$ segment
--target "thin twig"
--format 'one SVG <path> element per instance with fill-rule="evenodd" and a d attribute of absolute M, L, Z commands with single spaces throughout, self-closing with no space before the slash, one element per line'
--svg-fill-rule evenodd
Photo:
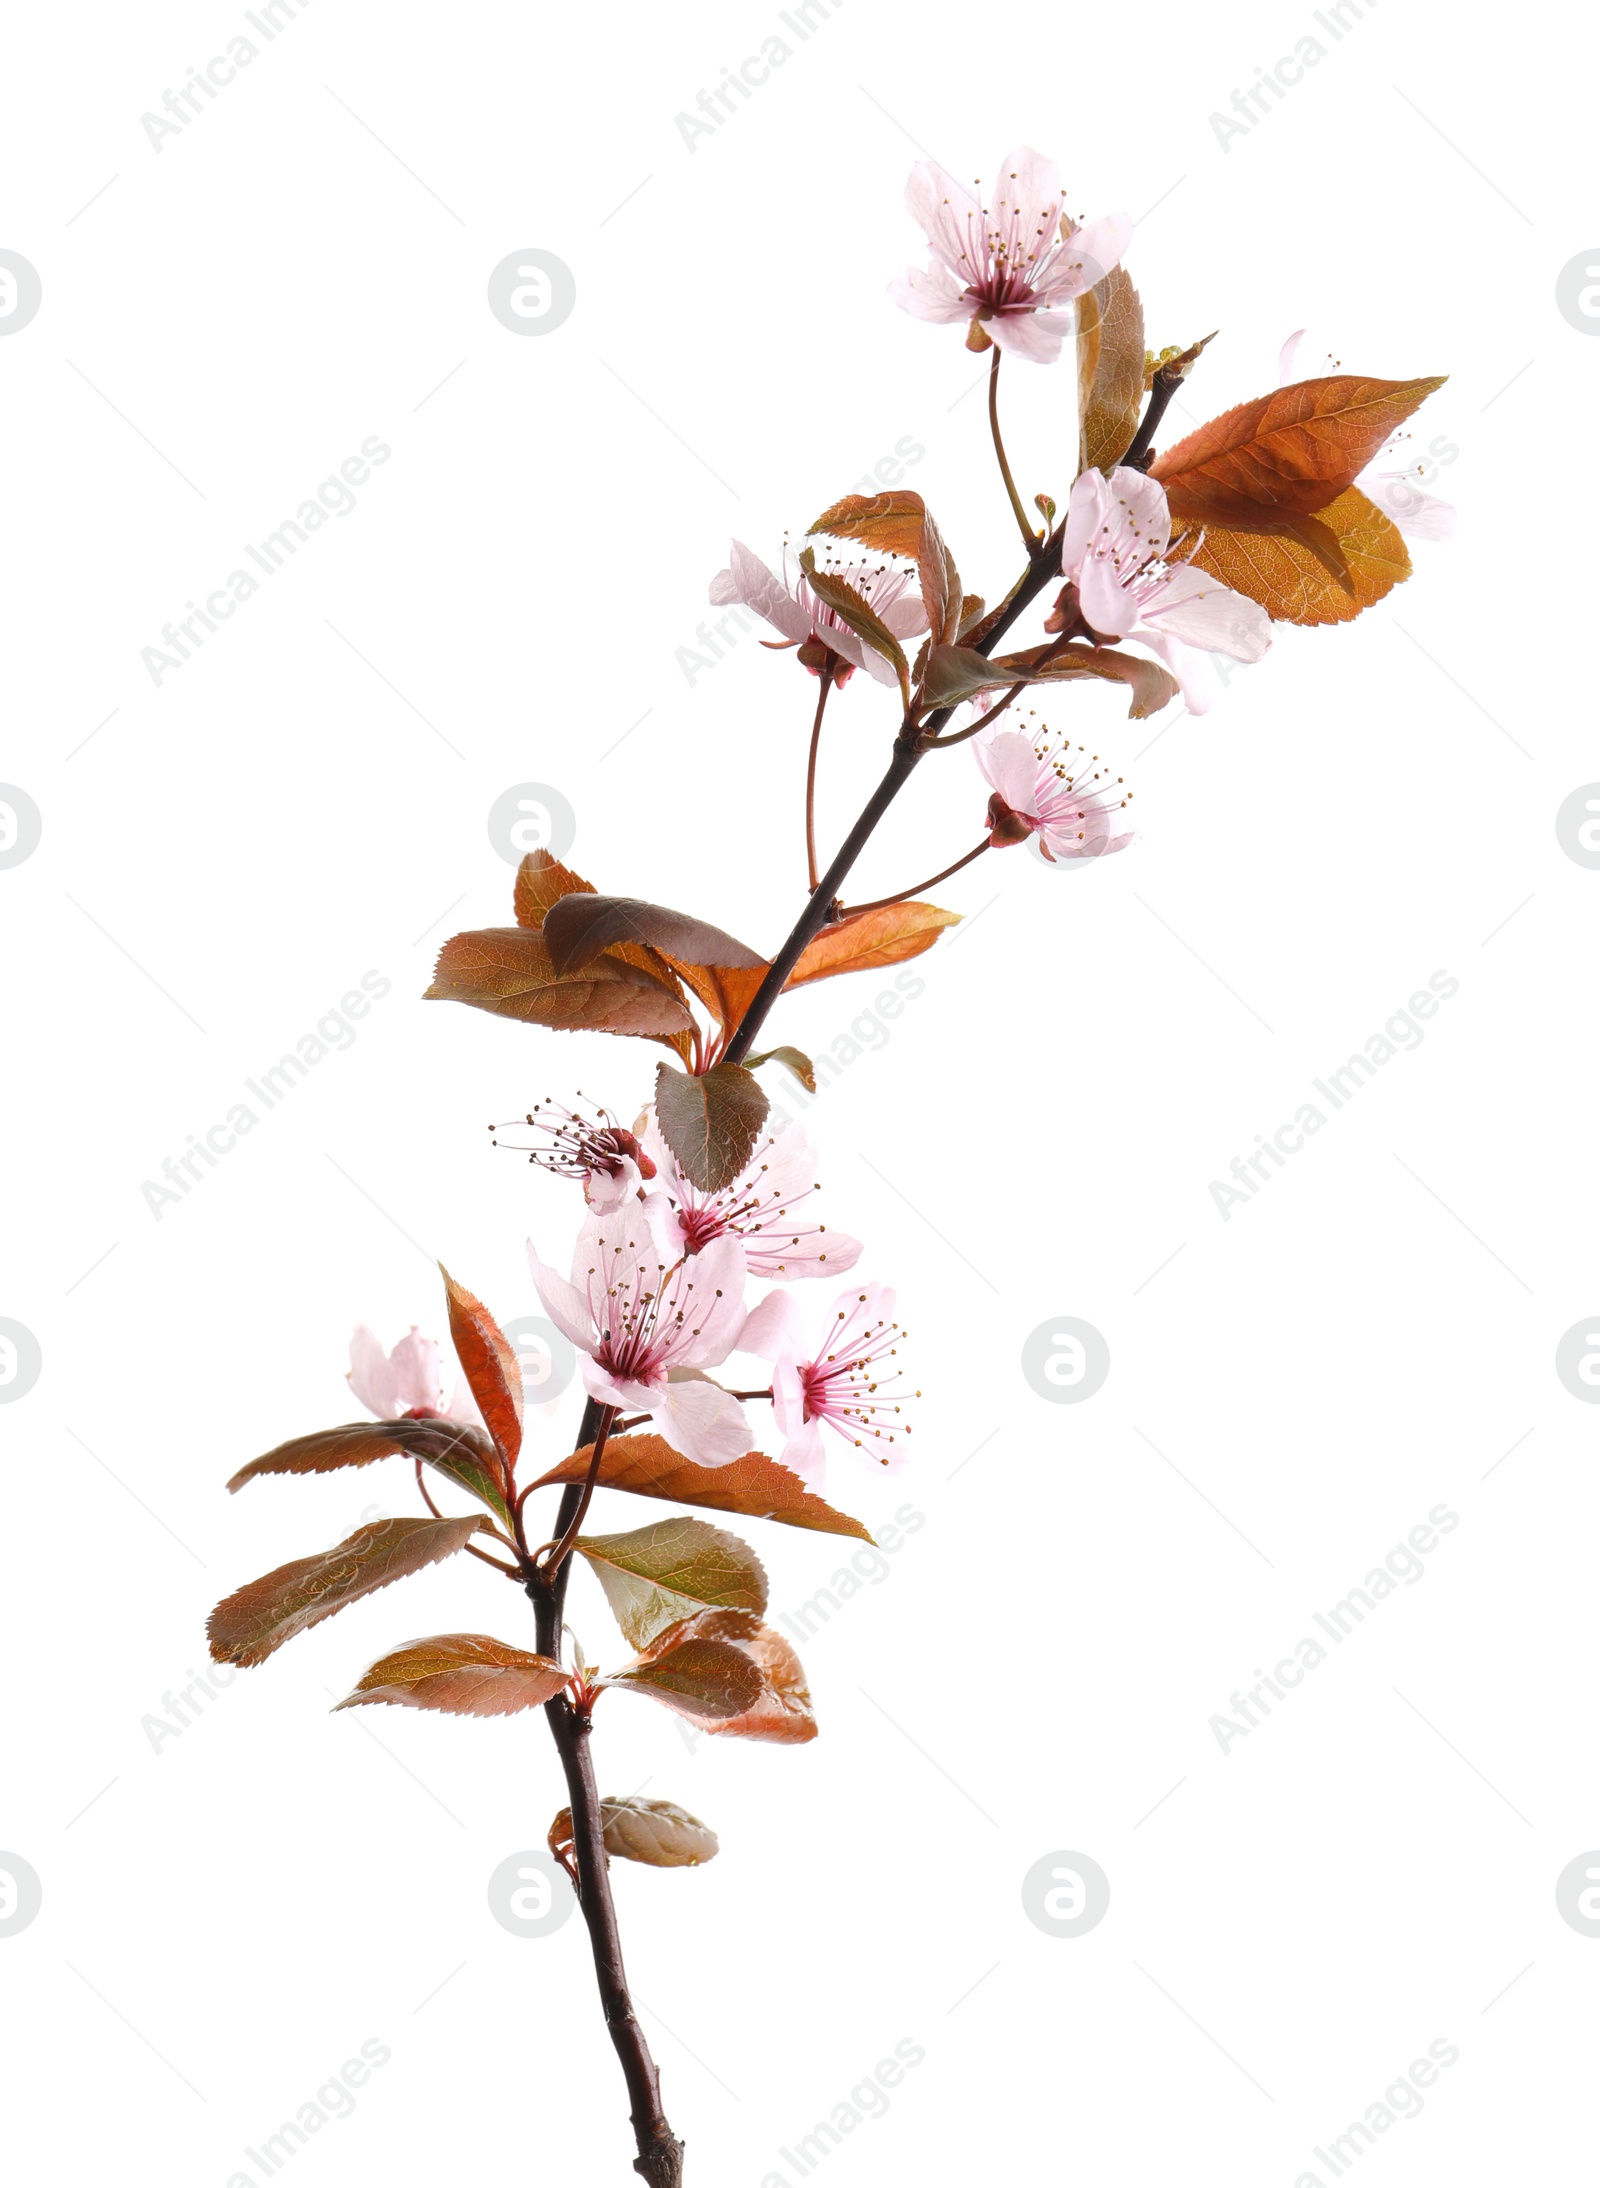
<path fill-rule="evenodd" d="M 1004 446 L 999 423 L 997 398 L 1001 351 L 996 345 L 993 349 L 988 389 L 988 408 L 990 427 L 997 459 L 1013 512 L 1030 555 L 1037 549 L 1040 536 L 1028 520 L 1013 478 Z"/>
<path fill-rule="evenodd" d="M 815 788 L 820 738 L 826 704 L 832 686 L 836 657 L 828 650 L 819 675 L 820 688 L 811 735 L 806 780 L 805 817 L 808 870 L 808 886 L 815 891 L 818 880 L 815 828 Z"/>
<path fill-rule="evenodd" d="M 852 917 L 905 901 L 919 895 L 968 865 L 990 848 L 990 840 L 987 836 L 971 850 L 939 872 L 912 886 L 897 893 L 863 904 L 846 907 L 846 917 Z"/>
<path fill-rule="evenodd" d="M 537 1563 L 541 1572 L 553 1578 L 571 1553 L 597 1484 L 607 1442 L 619 1408 L 603 1406 L 594 1438 L 591 1459 L 576 1508 L 559 1542 L 540 1553 Z"/>
<path fill-rule="evenodd" d="M 923 739 L 925 749 L 941 749 L 960 744 L 991 725 L 1027 685 L 1022 682 L 1010 686 L 1004 697 L 967 727 L 948 735 Z"/>

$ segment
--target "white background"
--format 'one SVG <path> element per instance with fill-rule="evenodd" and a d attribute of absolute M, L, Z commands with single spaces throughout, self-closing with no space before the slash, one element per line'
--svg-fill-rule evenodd
<path fill-rule="evenodd" d="M 522 1240 L 566 1257 L 572 1200 L 487 1145 L 484 1123 L 574 1086 L 635 1106 L 658 1052 L 418 1002 L 445 934 L 508 919 L 511 876 L 484 823 L 507 786 L 547 782 L 572 803 L 580 871 L 776 943 L 804 887 L 798 802 L 812 685 L 749 637 L 691 686 L 680 667 L 731 533 L 769 554 L 904 438 L 969 583 L 995 598 L 1016 562 L 968 353 L 884 294 L 920 249 L 900 192 L 922 150 L 976 176 L 1020 140 L 1060 157 L 1075 211 L 1128 210 L 1152 342 L 1223 330 L 1183 397 L 1194 420 L 1270 386 L 1283 336 L 1307 322 L 1358 370 L 1452 375 L 1417 424 L 1458 451 L 1439 479 L 1461 528 L 1354 629 L 1281 634 L 1207 718 L 1128 724 L 1114 691 L 1074 693 L 1058 720 L 1127 769 L 1143 835 L 1124 857 L 1053 877 L 1024 852 L 979 863 L 944 899 L 977 919 L 919 964 L 927 990 L 813 1109 L 830 1211 L 900 1291 L 923 1397 L 912 1471 L 886 1486 L 837 1457 L 829 1493 L 875 1523 L 910 1501 L 923 1526 L 806 1648 L 823 1736 L 803 1751 L 685 1741 L 667 1714 L 613 1699 L 596 1732 L 604 1788 L 679 1798 L 723 1837 L 702 1872 L 616 1871 L 628 1955 L 696 2188 L 794 2188 L 789 2149 L 904 2038 L 927 2060 L 817 2168 L 829 2181 L 1321 2182 L 1323 2148 L 1439 2037 L 1461 2058 L 1362 2161 L 1362 2176 L 1429 2183 L 1551 2177 L 1589 2126 L 1597 1944 L 1557 1916 L 1556 1874 L 1600 1839 L 1594 1676 L 1595 1415 L 1556 1379 L 1557 1339 L 1598 1306 L 1592 1144 L 1595 875 L 1561 853 L 1555 810 L 1599 774 L 1586 676 L 1596 344 L 1557 312 L 1556 275 L 1593 242 L 1585 55 L 1569 23 L 1382 6 L 1248 132 L 1220 144 L 1209 116 L 1316 27 L 1309 6 L 909 12 L 851 0 L 714 133 L 686 146 L 674 116 L 780 27 L 775 7 L 463 10 L 311 5 L 159 153 L 139 119 L 247 26 L 229 5 L 34 12 L 7 31 L 3 243 L 40 269 L 44 308 L 1 350 L 9 703 L 1 769 L 43 812 L 41 848 L 0 877 L 10 1069 L 0 1311 L 38 1335 L 44 1373 L 3 1423 L 8 1680 L 0 1841 L 43 1878 L 40 1918 L 0 1946 L 0 2030 L 19 2178 L 224 2185 L 365 2039 L 393 2060 L 288 2167 L 296 2182 L 626 2181 L 632 2147 L 578 1922 L 531 1942 L 491 1921 L 489 1872 L 542 1837 L 561 1792 L 543 1726 L 327 1710 L 386 1645 L 452 1626 L 528 1635 L 523 1599 L 462 1559 L 299 1639 L 154 1751 L 144 1722 L 202 1661 L 204 1613 L 242 1580 L 410 1502 L 404 1468 L 222 1491 L 255 1451 L 343 1416 L 349 1328 L 440 1326 L 436 1254 L 507 1318 L 535 1311 Z M 140 655 L 372 434 L 393 451 L 340 517 L 158 689 Z M 1440 1502 L 1460 1524 L 1303 1687 L 1224 1754 L 1208 1723 Z M 393 984 L 358 1032 L 158 1221 L 141 1190 L 371 968 Z M 1208 1189 L 1438 970 L 1460 993 L 1228 1222 Z M 864 862 L 858 896 L 912 881 L 972 841 L 983 792 L 965 752 L 926 766 Z M 1012 365 L 1004 397 L 1024 492 L 1069 485 L 1068 376 Z M 837 832 L 883 765 L 893 706 L 860 678 L 831 711 L 823 819 Z M 1023 1873 L 1057 1849 L 1090 1853 L 1112 1880 L 1108 1918 L 1077 1941 L 1043 1935 L 1022 1912 Z M 1106 1333 L 1112 1374 L 1090 1403 L 1051 1406 L 1021 1376 L 1024 1338 L 1061 1313 Z M 532 246 L 572 267 L 578 307 L 559 331 L 520 340 L 486 309 L 490 268 Z M 750 1523 L 788 1611 L 839 1567 L 829 1539 Z M 879 992 L 867 978 L 785 1004 L 780 1038 L 828 1050 Z M 573 1597 L 594 1654 L 619 1646 L 585 1575 Z M 552 1461 L 573 1400 L 536 1431 Z"/>

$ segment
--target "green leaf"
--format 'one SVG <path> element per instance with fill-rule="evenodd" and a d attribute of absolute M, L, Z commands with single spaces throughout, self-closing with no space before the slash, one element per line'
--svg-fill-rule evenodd
<path fill-rule="evenodd" d="M 925 707 L 937 708 L 955 705 L 984 689 L 995 687 L 1004 681 L 991 659 L 968 647 L 952 644 L 932 647 L 922 676 L 921 695 Z"/>
<path fill-rule="evenodd" d="M 702 1192 L 715 1193 L 732 1182 L 748 1164 L 770 1105 L 767 1096 L 749 1069 L 740 1064 L 720 1063 L 701 1075 L 685 1074 L 663 1064 L 657 1073 L 655 1107 L 659 1128 L 686 1175 Z"/>
<path fill-rule="evenodd" d="M 600 1805 L 603 1842 L 608 1856 L 660 1867 L 697 1866 L 713 1858 L 720 1849 L 716 1834 L 686 1810 L 669 1801 L 634 1795 L 619 1799 L 603 1798 Z M 559 1860 L 569 1861 L 574 1847 L 571 1808 L 563 1808 L 552 1822 L 547 1840 Z"/>
<path fill-rule="evenodd" d="M 374 1662 L 337 1710 L 365 1704 L 390 1704 L 479 1717 L 503 1716 L 544 1704 L 568 1685 L 570 1674 L 558 1663 L 484 1635 L 458 1632 L 412 1641 Z"/>
<path fill-rule="evenodd" d="M 751 1055 L 745 1060 L 749 1069 L 757 1069 L 772 1061 L 782 1064 L 808 1092 L 815 1094 L 817 1090 L 814 1064 L 805 1053 L 792 1046 L 785 1045 Z"/>
<path fill-rule="evenodd" d="M 625 1637 L 637 1649 L 644 1649 L 660 1632 L 705 1608 L 723 1608 L 761 1613 L 767 1602 L 766 1573 L 754 1551 L 740 1539 L 699 1519 L 675 1516 L 628 1533 L 579 1538 L 575 1546 L 595 1571 Z"/>
<path fill-rule="evenodd" d="M 260 1663 L 288 1640 L 369 1594 L 461 1550 L 472 1534 L 486 1525 L 478 1516 L 451 1519 L 389 1518 L 363 1525 L 335 1548 L 285 1565 L 250 1583 L 219 1604 L 211 1615 L 207 1628 L 213 1660 L 249 1666 Z"/>

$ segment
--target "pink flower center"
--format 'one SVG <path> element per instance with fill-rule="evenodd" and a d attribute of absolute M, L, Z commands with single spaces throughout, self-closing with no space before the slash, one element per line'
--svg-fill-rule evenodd
<path fill-rule="evenodd" d="M 599 1338 L 594 1356 L 598 1364 L 620 1381 L 660 1381 L 671 1361 L 700 1335 L 702 1305 L 687 1257 L 671 1264 L 657 1262 L 652 1283 L 642 1262 L 633 1259 L 624 1269 L 615 1269 L 615 1259 L 631 1249 L 631 1242 L 608 1245 L 603 1237 L 597 1242 L 614 1263 L 609 1281 L 603 1266 L 587 1271 L 587 1304 Z M 721 1298 L 720 1287 L 712 1297 Z"/>
<path fill-rule="evenodd" d="M 896 1421 L 903 1409 L 896 1392 L 900 1385 L 899 1371 L 883 1364 L 896 1358 L 900 1326 L 880 1317 L 874 1322 L 863 1310 L 867 1296 L 863 1293 L 849 1311 L 839 1311 L 831 1337 L 832 1349 L 798 1365 L 805 1421 L 821 1420 L 861 1449 L 868 1441 L 892 1443 L 898 1434 L 910 1434 L 909 1426 Z"/>

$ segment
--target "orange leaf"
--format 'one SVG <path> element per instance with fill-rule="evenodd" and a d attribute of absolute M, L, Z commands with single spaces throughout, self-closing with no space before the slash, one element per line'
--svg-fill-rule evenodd
<path fill-rule="evenodd" d="M 768 968 L 764 961 L 749 969 L 702 966 L 667 955 L 665 961 L 672 971 L 679 975 L 719 1024 L 725 1027 L 737 1024 L 757 992 Z"/>
<path fill-rule="evenodd" d="M 1248 525 L 1266 513 L 1317 514 L 1349 487 L 1399 425 L 1444 381 L 1441 376 L 1397 382 L 1352 375 L 1338 375 L 1296 383 L 1228 411 L 1162 453 L 1150 472 L 1165 488 L 1173 518 Z"/>
<path fill-rule="evenodd" d="M 861 1522 L 839 1512 L 808 1490 L 800 1478 L 776 1461 L 755 1450 L 724 1468 L 702 1468 L 683 1457 L 657 1435 L 639 1434 L 614 1437 L 605 1445 L 598 1486 L 702 1508 L 759 1517 L 799 1528 L 873 1540 Z M 540 1478 L 537 1487 L 582 1482 L 587 1476 L 593 1446 L 585 1446 Z"/>
<path fill-rule="evenodd" d="M 851 494 L 832 506 L 810 527 L 810 533 L 854 540 L 870 548 L 915 561 L 929 627 L 935 643 L 952 640 L 962 619 L 963 601 L 960 578 L 952 556 L 921 496 L 913 490 L 899 490 L 868 497 Z"/>
<path fill-rule="evenodd" d="M 452 937 L 443 947 L 426 999 L 453 1000 L 518 1020 L 562 1030 L 591 1029 L 640 1036 L 670 1036 L 689 1031 L 693 1021 L 681 997 L 666 984 L 667 977 L 611 953 L 570 976 L 558 976 L 540 934 L 526 927 L 469 931 Z"/>
<path fill-rule="evenodd" d="M 492 1316 L 476 1297 L 459 1285 L 440 1263 L 446 1289 L 451 1337 L 461 1366 L 485 1422 L 509 1469 L 514 1469 L 522 1438 L 523 1386 L 519 1361 Z"/>
<path fill-rule="evenodd" d="M 563 897 L 574 893 L 594 894 L 593 885 L 578 876 L 545 850 L 541 849 L 525 855 L 518 869 L 514 887 L 514 911 L 518 926 L 540 928 L 549 909 Z"/>
<path fill-rule="evenodd" d="M 785 986 L 789 988 L 845 973 L 882 968 L 913 958 L 931 948 L 945 928 L 957 924 L 962 916 L 925 903 L 903 902 L 855 915 L 821 931 L 806 948 Z"/>
<path fill-rule="evenodd" d="M 1189 559 L 1230 588 L 1258 601 L 1274 619 L 1306 626 L 1349 622 L 1411 574 L 1411 565 L 1402 535 L 1388 517 L 1357 488 L 1350 488 L 1312 518 L 1287 518 L 1262 530 L 1208 523 L 1201 544 Z"/>

